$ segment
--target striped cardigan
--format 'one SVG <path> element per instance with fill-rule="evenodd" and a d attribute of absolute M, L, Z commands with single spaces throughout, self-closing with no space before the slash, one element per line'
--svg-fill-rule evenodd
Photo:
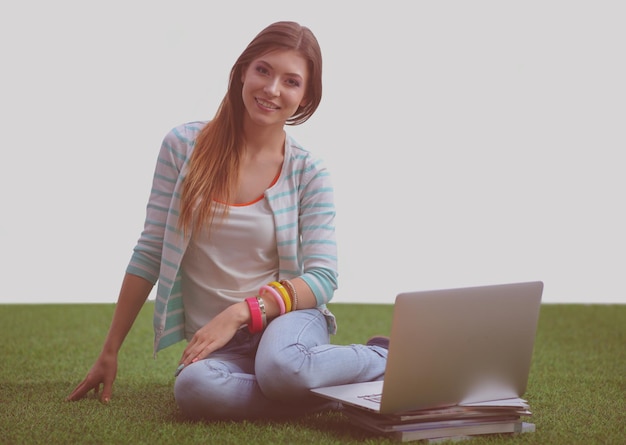
<path fill-rule="evenodd" d="M 317 300 L 318 307 L 326 316 L 330 333 L 334 335 L 336 328 L 335 319 L 325 305 L 332 297 L 337 287 L 337 261 L 334 223 L 335 211 L 333 199 L 333 191 L 328 172 L 321 162 L 297 144 L 291 137 L 287 136 L 283 166 L 278 180 L 264 195 L 274 215 L 279 261 L 278 279 L 302 278 L 312 290 Z M 164 138 L 156 165 L 150 197 L 147 207 L 145 224 L 126 271 L 144 278 L 154 284 L 158 282 L 153 323 L 155 332 L 154 353 L 184 339 L 184 314 L 181 290 L 180 267 L 191 233 L 184 235 L 178 226 L 182 186 L 196 137 L 206 122 L 192 122 L 175 127 Z"/>

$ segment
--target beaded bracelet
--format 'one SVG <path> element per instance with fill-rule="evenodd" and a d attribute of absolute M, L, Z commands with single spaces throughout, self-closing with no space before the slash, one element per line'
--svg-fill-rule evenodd
<path fill-rule="evenodd" d="M 279 293 L 283 299 L 284 300 L 285 308 L 285 312 L 290 312 L 292 309 L 291 299 L 288 292 L 285 288 L 281 283 L 277 281 L 272 281 L 274 282 L 269 283 L 270 286 L 275 288 Z"/>
<path fill-rule="evenodd" d="M 255 333 L 259 332 L 263 330 L 263 317 L 262 312 L 259 306 L 259 303 L 256 297 L 250 297 L 245 299 L 250 311 L 251 319 L 249 324 L 248 322 L 248 329 L 251 333 Z"/>
<path fill-rule="evenodd" d="M 268 285 L 265 285 L 260 287 L 259 293 L 261 294 L 265 291 L 269 292 L 274 298 L 279 306 L 279 311 L 280 309 L 279 315 L 281 315 L 285 314 L 285 310 L 286 310 L 284 301 L 283 299 L 277 290 L 273 287 Z"/>
<path fill-rule="evenodd" d="M 298 301 L 297 294 L 296 290 L 292 283 L 288 280 L 281 280 L 280 282 L 287 290 L 292 300 L 292 305 L 291 310 L 293 311 L 297 310 Z"/>

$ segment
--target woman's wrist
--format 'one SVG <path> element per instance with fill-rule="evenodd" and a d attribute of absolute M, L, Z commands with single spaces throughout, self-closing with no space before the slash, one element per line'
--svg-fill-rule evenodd
<path fill-rule="evenodd" d="M 270 320 L 286 313 L 297 309 L 298 305 L 298 300 L 297 291 L 292 283 L 286 280 L 281 281 L 273 281 L 265 285 L 261 286 L 257 295 L 246 298 L 242 303 L 245 307 L 242 325 L 247 325 L 250 332 L 255 333 L 263 331 Z"/>
<path fill-rule="evenodd" d="M 229 308 L 233 313 L 233 316 L 236 320 L 239 325 L 244 325 L 249 324 L 251 320 L 251 316 L 248 304 L 244 301 L 231 305 Z"/>

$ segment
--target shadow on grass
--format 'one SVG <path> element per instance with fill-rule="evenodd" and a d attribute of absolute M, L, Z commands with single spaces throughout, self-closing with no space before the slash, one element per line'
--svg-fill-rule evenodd
<path fill-rule="evenodd" d="M 298 438 L 299 443 L 314 443 L 321 439 L 345 443 L 369 441 L 378 437 L 351 425 L 347 418 L 337 411 L 327 411 L 299 416 L 283 420 L 269 419 L 242 421 L 192 421 L 183 417 L 175 402 L 171 384 L 141 385 L 116 384 L 111 402 L 103 404 L 92 390 L 83 399 L 69 403 L 66 398 L 74 388 L 75 382 L 60 381 L 38 382 L 0 382 L 0 403 L 3 413 L 0 417 L 0 430 L 8 432 L 3 439 L 11 443 L 94 443 L 103 437 L 108 437 L 112 442 L 131 440 L 135 443 L 167 443 L 182 435 L 188 439 L 181 443 L 187 443 L 208 438 L 225 443 L 233 443 L 253 437 L 260 443 L 285 443 Z"/>

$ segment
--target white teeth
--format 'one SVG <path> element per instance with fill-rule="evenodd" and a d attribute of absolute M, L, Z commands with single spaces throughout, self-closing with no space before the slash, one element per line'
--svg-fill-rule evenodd
<path fill-rule="evenodd" d="M 278 107 L 268 102 L 266 102 L 262 100 L 257 98 L 258 99 L 256 99 L 259 104 L 267 108 L 275 109 L 279 108 Z"/>

